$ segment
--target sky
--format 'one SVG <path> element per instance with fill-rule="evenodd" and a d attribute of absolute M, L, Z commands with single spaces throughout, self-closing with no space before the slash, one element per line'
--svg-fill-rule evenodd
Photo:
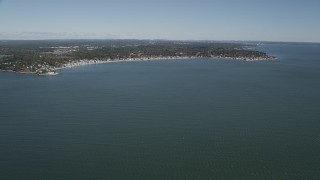
<path fill-rule="evenodd" d="M 4 40 L 11 39 L 159 39 L 182 40 L 205 40 L 268 41 L 307 42 L 320 42 L 320 0 L 0 0 L 0 39 Z"/>

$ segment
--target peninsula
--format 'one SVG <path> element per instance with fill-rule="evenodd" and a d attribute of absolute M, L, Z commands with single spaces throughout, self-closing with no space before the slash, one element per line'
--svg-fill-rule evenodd
<path fill-rule="evenodd" d="M 261 60 L 273 60 L 276 58 L 265 53 L 254 50 L 254 44 L 216 42 L 212 41 L 179 41 L 157 40 L 29 40 L 27 41 L 0 41 L 0 70 L 24 73 L 36 73 L 40 75 L 55 75 L 56 70 L 62 68 L 101 63 L 120 61 L 137 61 L 144 60 L 167 59 L 206 58 L 218 59 L 218 58 L 248 61 Z"/>

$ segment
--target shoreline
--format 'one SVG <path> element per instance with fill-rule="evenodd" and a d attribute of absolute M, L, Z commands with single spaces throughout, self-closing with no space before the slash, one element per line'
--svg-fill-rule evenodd
<path fill-rule="evenodd" d="M 1 72 L 9 72 L 25 74 L 36 74 L 42 76 L 54 76 L 60 74 L 55 71 L 58 71 L 62 69 L 73 68 L 84 66 L 99 64 L 113 63 L 120 62 L 135 62 L 144 61 L 165 60 L 173 60 L 194 59 L 204 59 L 221 60 L 225 60 L 246 61 L 273 61 L 277 59 L 278 58 L 270 56 L 266 58 L 260 58 L 262 57 L 257 58 L 253 58 L 239 57 L 238 58 L 234 57 L 222 57 L 218 56 L 206 57 L 186 56 L 174 56 L 170 57 L 165 57 L 135 58 L 130 58 L 113 60 L 109 59 L 105 60 L 98 60 L 100 59 L 94 60 L 85 59 L 73 61 L 62 65 L 61 67 L 52 67 L 52 71 L 46 73 L 28 72 L 18 71 L 8 70 L 4 70 L 0 69 Z"/>
<path fill-rule="evenodd" d="M 278 58 L 273 57 L 267 58 L 253 58 L 255 59 L 249 58 L 244 58 L 224 57 L 220 57 L 216 56 L 212 57 L 202 57 L 190 56 L 192 57 L 187 56 L 183 57 L 178 56 L 176 57 L 162 57 L 142 58 L 132 58 L 113 60 L 110 59 L 106 60 L 91 60 L 85 59 L 79 60 L 72 62 L 64 64 L 63 65 L 62 67 L 57 67 L 53 68 L 54 71 L 62 69 L 78 67 L 83 66 L 99 64 L 111 63 L 122 62 L 134 62 L 145 61 L 164 60 L 175 60 L 194 59 L 203 59 L 222 60 L 226 60 L 245 61 L 273 61 L 277 59 Z"/>

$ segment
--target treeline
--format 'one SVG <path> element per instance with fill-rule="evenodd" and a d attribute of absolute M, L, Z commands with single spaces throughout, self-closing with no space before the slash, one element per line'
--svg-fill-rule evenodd
<path fill-rule="evenodd" d="M 228 48 L 218 47 L 208 44 L 199 46 L 192 44 L 180 45 L 172 44 L 170 45 L 147 45 L 133 46 L 111 47 L 104 47 L 92 50 L 87 50 L 86 48 L 82 48 L 78 51 L 69 55 L 72 57 L 80 59 L 92 59 L 96 58 L 101 59 L 115 59 L 134 58 L 157 57 L 171 57 L 175 56 L 192 57 L 225 57 L 242 58 L 246 58 L 267 57 L 266 53 L 261 52 L 257 51 L 233 48 L 227 47 Z"/>
<path fill-rule="evenodd" d="M 177 41 L 155 40 L 51 40 L 49 41 L 0 41 L 0 69 L 4 70 L 23 71 L 34 71 L 40 68 L 49 67 L 59 67 L 69 62 L 84 59 L 117 60 L 132 58 L 136 59 L 143 58 L 180 57 L 222 57 L 251 59 L 258 58 L 263 58 L 267 59 L 272 57 L 263 52 L 244 49 L 245 45 L 241 44 L 206 41 Z"/>

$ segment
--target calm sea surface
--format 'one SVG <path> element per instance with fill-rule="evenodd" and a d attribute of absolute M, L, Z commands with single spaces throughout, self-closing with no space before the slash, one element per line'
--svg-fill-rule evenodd
<path fill-rule="evenodd" d="M 320 179 L 320 44 L 264 44 L 260 49 L 278 57 L 278 61 L 258 62 L 249 62 L 226 60 L 197 59 L 189 60 L 168 60 L 137 62 L 125 62 L 96 65 L 62 70 L 60 75 L 52 77 L 42 77 L 34 75 L 0 72 L 0 179 L 7 180 L 106 179 L 223 179 L 289 179 Z"/>

